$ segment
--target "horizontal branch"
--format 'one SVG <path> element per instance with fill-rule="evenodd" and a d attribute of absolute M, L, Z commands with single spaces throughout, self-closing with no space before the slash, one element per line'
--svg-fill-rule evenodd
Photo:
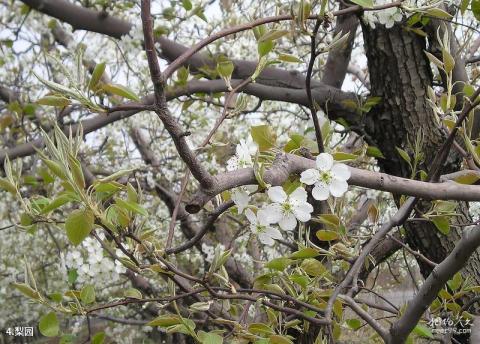
<path fill-rule="evenodd" d="M 129 102 L 115 108 L 134 106 L 134 109 L 115 111 L 107 115 L 103 114 L 99 114 L 92 118 L 81 121 L 83 131 L 85 135 L 95 131 L 117 121 L 130 117 L 143 110 L 141 106 L 148 106 L 153 104 L 154 95 L 150 94 L 143 98 L 139 102 Z M 280 87 L 274 87 L 257 84 L 248 84 L 242 91 L 247 94 L 255 96 L 262 100 L 271 100 L 288 102 L 307 106 L 308 102 L 305 89 L 291 89 Z M 355 123 L 357 116 L 341 105 L 336 106 L 335 104 L 342 104 L 343 101 L 349 99 L 349 95 L 341 92 L 336 93 L 330 88 L 317 87 L 311 90 L 315 100 L 319 104 L 325 104 L 329 101 L 330 115 L 331 119 L 343 118 L 350 123 Z M 228 88 L 223 80 L 191 80 L 185 86 L 169 89 L 166 93 L 166 97 L 167 101 L 184 96 L 192 95 L 196 93 L 208 93 L 227 92 Z M 28 156 L 35 153 L 34 147 L 41 149 L 44 145 L 43 140 L 41 138 L 25 143 L 19 144 L 12 148 L 8 149 L 0 150 L 0 162 L 1 164 L 7 155 L 12 160 L 16 158 Z M 241 80 L 232 80 L 231 84 L 234 88 L 243 81 Z M 72 125 L 73 132 L 75 132 L 76 125 Z"/>
<path fill-rule="evenodd" d="M 351 185 L 372 189 L 390 192 L 394 194 L 412 196 L 428 200 L 449 200 L 480 201 L 480 186 L 459 184 L 452 181 L 440 183 L 430 183 L 394 176 L 388 174 L 349 167 L 351 172 L 351 176 L 348 182 Z M 254 172 L 252 168 L 247 168 L 221 174 L 216 176 L 216 182 L 214 187 L 208 190 L 200 189 L 192 196 L 186 207 L 187 211 L 194 213 L 198 212 L 210 199 L 224 191 L 243 185 L 258 184 Z M 266 183 L 273 185 L 281 185 L 293 174 L 299 174 L 305 170 L 311 168 L 315 168 L 315 161 L 295 155 L 287 154 L 279 154 L 276 158 L 271 167 L 265 173 L 263 177 Z"/>

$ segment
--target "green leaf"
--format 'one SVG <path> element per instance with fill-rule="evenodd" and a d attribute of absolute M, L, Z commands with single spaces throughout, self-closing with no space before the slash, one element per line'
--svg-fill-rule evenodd
<path fill-rule="evenodd" d="M 479 174 L 474 172 L 473 172 L 461 176 L 454 179 L 455 182 L 462 184 L 469 184 L 467 185 L 473 184 L 479 180 L 480 178 Z"/>
<path fill-rule="evenodd" d="M 90 233 L 93 228 L 94 224 L 94 215 L 90 210 L 86 209 L 80 209 L 72 212 L 67 218 L 65 222 L 65 227 L 67 236 L 69 240 L 72 244 L 76 246 L 82 242 Z"/>
<path fill-rule="evenodd" d="M 88 284 L 84 286 L 81 291 L 80 296 L 81 301 L 85 304 L 89 304 L 94 302 L 95 300 L 95 293 L 94 286 L 90 284 Z"/>
<path fill-rule="evenodd" d="M 278 335 L 277 336 L 276 334 L 269 337 L 270 341 L 270 344 L 293 344 L 292 340 L 286 336 Z"/>
<path fill-rule="evenodd" d="M 228 60 L 222 60 L 218 62 L 217 63 L 217 71 L 219 74 L 221 76 L 225 78 L 230 78 L 233 72 L 235 67 L 233 63 L 234 62 L 232 62 Z"/>
<path fill-rule="evenodd" d="M 383 154 L 378 147 L 372 146 L 368 146 L 366 150 L 367 157 L 368 156 L 377 158 L 381 158 L 383 159 L 385 158 Z"/>
<path fill-rule="evenodd" d="M 42 105 L 58 107 L 65 107 L 70 104 L 70 100 L 68 98 L 60 96 L 45 96 L 36 101 L 37 104 Z"/>
<path fill-rule="evenodd" d="M 223 339 L 220 335 L 216 333 L 210 332 L 199 331 L 197 334 L 198 337 L 201 343 L 202 344 L 223 344 Z"/>
<path fill-rule="evenodd" d="M 346 323 L 351 329 L 356 330 L 360 328 L 362 324 L 360 320 L 358 319 L 348 319 L 347 318 Z"/>
<path fill-rule="evenodd" d="M 68 281 L 70 284 L 74 284 L 76 281 L 78 277 L 78 273 L 76 269 L 72 269 L 68 271 L 67 277 Z"/>
<path fill-rule="evenodd" d="M 463 281 L 462 276 L 460 272 L 457 272 L 449 282 L 448 280 L 448 286 L 454 291 L 458 290 L 460 287 Z"/>
<path fill-rule="evenodd" d="M 265 41 L 261 42 L 258 42 L 257 47 L 258 53 L 260 57 L 262 57 L 266 55 L 271 51 L 272 51 L 275 45 L 276 44 L 272 41 Z"/>
<path fill-rule="evenodd" d="M 43 159 L 43 161 L 52 172 L 58 177 L 63 180 L 66 180 L 66 174 L 63 167 L 55 161 L 47 159 Z"/>
<path fill-rule="evenodd" d="M 20 216 L 20 224 L 23 226 L 28 226 L 32 225 L 33 221 L 33 219 L 31 215 L 27 213 L 22 213 Z"/>
<path fill-rule="evenodd" d="M 434 337 L 430 329 L 424 325 L 419 323 L 420 324 L 417 324 L 413 330 L 414 333 L 422 337 L 433 339 Z"/>
<path fill-rule="evenodd" d="M 318 218 L 319 222 L 324 224 L 328 226 L 329 227 L 338 228 L 340 225 L 340 220 L 337 215 L 333 214 L 322 214 L 318 216 Z"/>
<path fill-rule="evenodd" d="M 372 8 L 374 5 L 372 0 L 350 0 L 354 3 L 363 7 L 368 8 Z"/>
<path fill-rule="evenodd" d="M 140 101 L 139 97 L 132 91 L 126 87 L 118 84 L 104 84 L 103 86 L 102 84 L 102 89 L 107 92 L 129 99 L 136 101 Z"/>
<path fill-rule="evenodd" d="M 292 259 L 300 259 L 313 258 L 318 256 L 319 254 L 319 252 L 313 248 L 308 247 L 300 250 L 291 254 L 290 257 Z"/>
<path fill-rule="evenodd" d="M 97 85 L 98 83 L 101 79 L 104 73 L 106 67 L 106 63 L 104 62 L 103 62 L 96 65 L 92 74 L 92 76 L 89 82 L 88 87 L 90 89 L 94 89 Z"/>
<path fill-rule="evenodd" d="M 196 302 L 189 306 L 189 308 L 190 310 L 195 311 L 206 311 L 210 309 L 211 303 L 212 302 Z"/>
<path fill-rule="evenodd" d="M 463 16 L 469 5 L 470 1 L 471 0 L 462 0 L 460 4 L 460 9 L 462 16 Z"/>
<path fill-rule="evenodd" d="M 298 58 L 295 56 L 288 54 L 278 54 L 277 58 L 281 61 L 285 62 L 296 63 L 301 63 L 302 61 Z"/>
<path fill-rule="evenodd" d="M 451 19 L 452 17 L 452 15 L 439 8 L 431 8 L 426 11 L 427 15 L 433 17 L 443 19 Z"/>
<path fill-rule="evenodd" d="M 281 271 L 285 270 L 293 261 L 293 260 L 287 258 L 281 257 L 280 258 L 276 258 L 268 262 L 265 266 L 270 269 Z"/>
<path fill-rule="evenodd" d="M 287 30 L 271 30 L 264 34 L 258 41 L 259 42 L 273 41 L 278 39 L 284 36 L 290 32 Z"/>
<path fill-rule="evenodd" d="M 251 126 L 251 135 L 254 142 L 258 144 L 260 151 L 265 151 L 275 146 L 276 140 L 276 135 L 273 131 L 271 127 L 267 125 L 261 125 L 257 126 Z"/>
<path fill-rule="evenodd" d="M 248 330 L 250 332 L 254 334 L 261 335 L 267 335 L 274 334 L 274 333 L 273 329 L 269 326 L 265 324 L 261 323 L 253 323 L 249 325 Z"/>
<path fill-rule="evenodd" d="M 98 332 L 92 337 L 91 344 L 103 344 L 105 339 L 105 333 L 103 332 Z"/>
<path fill-rule="evenodd" d="M 130 288 L 126 290 L 125 289 L 124 296 L 127 298 L 139 299 L 140 300 L 143 298 L 142 293 L 138 290 L 134 288 Z"/>
<path fill-rule="evenodd" d="M 356 160 L 358 157 L 358 155 L 349 153 L 341 152 L 336 152 L 332 154 L 332 155 L 335 161 L 345 161 Z"/>
<path fill-rule="evenodd" d="M 148 213 L 143 207 L 136 203 L 122 200 L 122 199 L 117 198 L 115 201 L 118 206 L 123 209 L 137 213 L 144 216 L 148 216 Z"/>
<path fill-rule="evenodd" d="M 41 317 L 39 323 L 39 329 L 41 334 L 47 337 L 54 337 L 58 335 L 59 331 L 59 325 L 57 317 L 55 313 L 51 312 Z"/>
<path fill-rule="evenodd" d="M 156 327 L 154 326 L 163 327 L 169 327 L 175 325 L 182 324 L 182 320 L 179 316 L 175 315 L 167 314 L 169 315 L 162 315 L 154 319 L 147 324 L 147 326 L 149 326 Z"/>
<path fill-rule="evenodd" d="M 77 158 L 76 158 L 69 154 L 68 159 L 69 164 L 72 175 L 75 182 L 80 189 L 84 189 L 86 185 L 82 169 L 80 163 Z"/>
<path fill-rule="evenodd" d="M 434 64 L 438 67 L 442 69 L 443 69 L 443 62 L 438 59 L 437 57 L 430 53 L 426 51 L 425 52 L 425 53 L 430 61 L 430 62 Z"/>
<path fill-rule="evenodd" d="M 316 233 L 316 237 L 321 241 L 330 241 L 338 239 L 339 237 L 337 232 L 330 230 L 318 230 Z"/>
<path fill-rule="evenodd" d="M 61 195 L 52 201 L 46 206 L 41 210 L 40 214 L 46 214 L 58 208 L 63 205 L 72 200 L 72 199 L 70 195 L 62 194 L 64 195 Z"/>
<path fill-rule="evenodd" d="M 191 1 L 189 0 L 182 0 L 182 5 L 186 11 L 190 11 L 193 7 Z"/>
<path fill-rule="evenodd" d="M 431 220 L 439 231 L 443 234 L 446 235 L 448 235 L 450 231 L 450 226 L 449 222 L 448 217 L 444 216 L 433 216 L 431 219 Z"/>
<path fill-rule="evenodd" d="M 136 170 L 137 169 L 124 169 L 126 170 L 121 170 L 112 174 L 112 175 L 99 179 L 95 182 L 95 184 L 100 183 L 105 183 L 116 180 L 125 175 L 127 175 Z"/>
<path fill-rule="evenodd" d="M 404 150 L 398 147 L 396 147 L 396 149 L 399 154 L 402 158 L 403 160 L 410 164 L 411 164 L 411 159 L 408 153 Z"/>
<path fill-rule="evenodd" d="M 12 283 L 11 285 L 18 290 L 23 294 L 28 297 L 36 300 L 40 299 L 40 295 L 37 291 L 33 289 L 28 285 L 24 283 Z"/>
<path fill-rule="evenodd" d="M 0 178 L 0 188 L 5 190 L 13 194 L 16 194 L 17 189 L 16 188 L 12 183 L 5 178 Z"/>
<path fill-rule="evenodd" d="M 453 57 L 446 49 L 442 49 L 442 58 L 444 63 L 445 69 L 445 70 L 448 74 L 450 72 L 454 69 L 455 63 L 455 61 Z"/>
<path fill-rule="evenodd" d="M 309 275 L 314 277 L 318 277 L 323 275 L 327 275 L 328 273 L 327 269 L 325 267 L 322 263 L 315 259 L 304 259 L 300 267 Z"/>

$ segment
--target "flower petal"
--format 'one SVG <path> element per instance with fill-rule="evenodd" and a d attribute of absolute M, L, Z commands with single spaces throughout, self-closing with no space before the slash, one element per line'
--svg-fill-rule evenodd
<path fill-rule="evenodd" d="M 266 228 L 265 233 L 266 234 L 270 237 L 274 239 L 282 239 L 283 237 L 280 231 L 277 229 L 273 227 L 270 226 Z"/>
<path fill-rule="evenodd" d="M 250 199 L 250 197 L 248 193 L 243 190 L 239 189 L 235 189 L 237 190 L 234 190 L 231 196 L 232 200 L 236 204 L 238 209 L 238 213 L 241 214 L 246 207 L 248 206 Z"/>
<path fill-rule="evenodd" d="M 348 184 L 346 181 L 339 179 L 334 178 L 329 186 L 330 193 L 335 197 L 341 197 L 348 189 Z"/>
<path fill-rule="evenodd" d="M 252 193 L 257 191 L 258 189 L 258 185 L 247 185 L 243 187 L 247 192 Z"/>
<path fill-rule="evenodd" d="M 312 185 L 316 183 L 319 179 L 319 177 L 320 175 L 318 170 L 314 169 L 307 169 L 301 173 L 300 182 L 305 184 L 308 185 Z"/>
<path fill-rule="evenodd" d="M 320 201 L 328 199 L 330 193 L 329 190 L 328 186 L 318 183 L 316 183 L 315 186 L 312 191 L 312 195 L 316 200 L 320 200 Z"/>
<path fill-rule="evenodd" d="M 282 230 L 287 231 L 289 231 L 294 230 L 297 224 L 297 220 L 293 213 L 292 215 L 292 213 L 286 215 L 279 221 L 279 225 Z"/>
<path fill-rule="evenodd" d="M 351 172 L 348 166 L 342 163 L 335 163 L 331 170 L 332 174 L 333 172 L 334 177 L 338 179 L 347 180 L 350 178 L 351 174 Z"/>
<path fill-rule="evenodd" d="M 311 214 L 313 211 L 313 206 L 308 203 L 304 203 L 294 207 L 293 211 L 297 219 L 302 222 L 306 222 L 310 220 L 311 218 Z"/>
<path fill-rule="evenodd" d="M 245 215 L 249 221 L 252 225 L 256 225 L 257 223 L 257 218 L 256 216 L 251 209 L 246 209 L 245 214 Z"/>
<path fill-rule="evenodd" d="M 284 203 L 287 199 L 288 196 L 287 195 L 281 186 L 273 186 L 275 187 L 270 187 L 267 192 L 270 199 L 274 202 L 280 203 Z"/>
<path fill-rule="evenodd" d="M 295 204 L 307 202 L 307 193 L 303 187 L 299 187 L 293 191 L 289 196 L 290 201 Z"/>
<path fill-rule="evenodd" d="M 271 246 L 275 243 L 273 239 L 266 233 L 262 233 L 258 235 L 258 238 L 261 243 L 265 245 Z"/>
<path fill-rule="evenodd" d="M 273 203 L 269 205 L 268 205 L 264 211 L 266 215 L 266 222 L 264 223 L 260 222 L 263 224 L 272 224 L 277 223 L 282 219 L 283 215 L 283 213 L 281 205 L 277 203 Z M 262 215 L 262 219 L 263 221 L 263 217 Z"/>
<path fill-rule="evenodd" d="M 330 170 L 334 162 L 333 156 L 327 153 L 321 153 L 317 156 L 316 160 L 316 164 L 318 169 L 322 171 L 326 171 Z"/>

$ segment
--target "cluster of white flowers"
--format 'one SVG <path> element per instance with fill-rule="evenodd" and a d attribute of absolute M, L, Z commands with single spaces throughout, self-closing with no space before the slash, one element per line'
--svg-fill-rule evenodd
<path fill-rule="evenodd" d="M 399 22 L 403 19 L 403 15 L 401 11 L 398 7 L 392 7 L 383 10 L 375 11 L 365 11 L 362 17 L 365 22 L 373 29 L 376 27 L 376 24 L 380 24 L 384 25 L 388 29 L 394 26 L 395 22 Z"/>
<path fill-rule="evenodd" d="M 240 143 L 236 147 L 236 153 L 227 162 L 227 171 L 234 171 L 243 168 L 253 167 L 254 161 L 252 157 L 256 154 L 258 147 L 251 139 L 247 140 L 240 140 Z M 231 193 L 231 198 L 237 207 L 238 214 L 242 214 L 243 212 L 249 204 L 251 198 L 250 194 L 254 192 L 259 188 L 255 185 L 248 185 L 233 189 Z"/>
<path fill-rule="evenodd" d="M 75 269 L 78 275 L 77 280 L 80 284 L 95 280 L 96 284 L 108 283 L 119 279 L 119 275 L 125 272 L 126 268 L 118 261 L 113 261 L 112 258 L 104 256 L 103 249 L 98 241 L 93 238 L 89 237 L 84 240 L 79 248 L 73 248 L 69 250 L 65 257 L 65 264 L 68 269 Z M 118 248 L 116 251 L 116 255 L 120 257 L 125 256 Z M 104 234 L 98 234 L 102 238 Z"/>
<path fill-rule="evenodd" d="M 239 214 L 244 212 L 250 223 L 250 231 L 256 235 L 261 243 L 272 246 L 276 239 L 282 239 L 282 233 L 272 225 L 277 224 L 284 231 L 291 231 L 297 226 L 298 222 L 306 222 L 310 220 L 313 207 L 307 200 L 308 195 L 306 190 L 301 185 L 288 195 L 281 186 L 268 187 L 267 193 L 271 203 L 254 212 L 249 205 L 251 198 L 250 193 L 256 190 L 256 186 L 234 188 L 231 193 L 231 197 L 236 206 Z M 307 185 L 313 185 L 312 196 L 317 200 L 327 200 L 329 196 L 340 197 L 348 190 L 348 180 L 351 174 L 349 168 L 344 163 L 335 163 L 331 154 L 321 152 L 316 159 L 316 168 L 308 169 L 301 173 L 300 182 Z M 253 167 L 252 156 L 258 148 L 254 145 L 248 144 L 244 139 L 236 146 L 236 155 L 228 160 L 227 170 L 232 171 L 240 168 Z M 204 250 L 208 256 L 208 251 Z"/>

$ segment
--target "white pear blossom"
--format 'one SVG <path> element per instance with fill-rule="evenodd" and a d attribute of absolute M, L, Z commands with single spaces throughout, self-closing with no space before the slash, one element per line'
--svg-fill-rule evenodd
<path fill-rule="evenodd" d="M 267 192 L 269 197 L 274 203 L 267 206 L 268 214 L 272 223 L 278 223 L 281 229 L 287 231 L 293 230 L 296 226 L 298 221 L 305 222 L 310 220 L 313 209 L 312 205 L 307 202 L 307 193 L 303 187 L 298 187 L 288 196 L 281 186 L 276 186 L 274 187 L 270 187 Z"/>
<path fill-rule="evenodd" d="M 341 197 L 348 189 L 348 185 L 347 181 L 350 177 L 351 174 L 349 169 L 344 163 L 334 163 L 333 157 L 327 153 L 322 153 L 317 156 L 316 161 L 317 169 L 308 169 L 301 173 L 300 181 L 305 184 L 310 185 L 315 185 L 312 191 L 313 197 L 317 200 L 327 200 L 330 194 L 335 197 Z"/>
<path fill-rule="evenodd" d="M 235 204 L 237 206 L 238 214 L 242 214 L 244 210 L 248 207 L 251 198 L 250 194 L 256 191 L 257 191 L 258 187 L 257 185 L 247 185 L 234 189 L 231 194 L 231 198 L 232 200 Z"/>
<path fill-rule="evenodd" d="M 227 161 L 227 170 L 232 171 L 243 168 L 253 167 L 253 161 L 252 156 L 256 154 L 257 149 L 257 145 L 253 141 L 247 140 L 247 141 L 242 139 L 238 145 L 237 143 L 236 150 L 236 154 Z"/>
<path fill-rule="evenodd" d="M 376 23 L 378 22 L 378 19 L 374 12 L 370 11 L 365 11 L 362 16 L 363 20 L 373 29 L 377 28 L 376 27 Z"/>
<path fill-rule="evenodd" d="M 395 23 L 400 21 L 404 18 L 400 9 L 396 7 L 392 7 L 386 9 L 374 12 L 372 11 L 366 11 L 362 16 L 364 22 L 368 24 L 374 30 L 377 23 L 384 25 L 388 29 L 393 27 Z"/>
<path fill-rule="evenodd" d="M 393 27 L 395 23 L 401 21 L 403 17 L 401 12 L 400 11 L 397 7 L 392 7 L 377 12 L 378 21 L 382 24 L 388 29 Z"/>
<path fill-rule="evenodd" d="M 260 242 L 271 247 L 274 243 L 274 239 L 281 239 L 282 235 L 279 230 L 271 226 L 271 222 L 267 213 L 266 209 L 260 209 L 255 216 L 254 212 L 250 209 L 245 210 L 245 214 L 250 223 L 250 229 L 258 238 Z"/>
<path fill-rule="evenodd" d="M 248 192 L 242 188 L 238 188 L 232 191 L 231 198 L 233 202 L 234 202 L 237 207 L 238 211 L 238 214 L 242 214 L 245 209 L 248 205 L 250 201 L 250 196 Z"/>

